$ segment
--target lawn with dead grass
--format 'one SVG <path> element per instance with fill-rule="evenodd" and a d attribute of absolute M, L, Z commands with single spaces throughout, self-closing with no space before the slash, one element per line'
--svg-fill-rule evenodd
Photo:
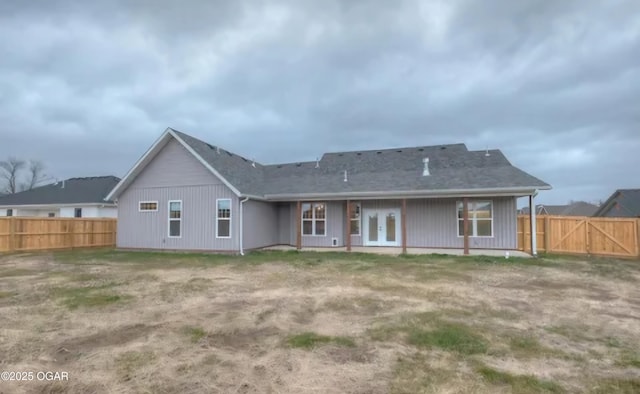
<path fill-rule="evenodd" d="M 0 256 L 0 371 L 68 371 L 69 382 L 0 382 L 0 393 L 96 392 L 221 393 L 638 393 L 640 384 L 640 262 L 605 259 L 582 259 L 553 256 L 536 259 L 504 259 L 492 257 L 412 256 L 395 257 L 363 254 L 267 252 L 238 256 L 122 252 L 108 250 Z"/>

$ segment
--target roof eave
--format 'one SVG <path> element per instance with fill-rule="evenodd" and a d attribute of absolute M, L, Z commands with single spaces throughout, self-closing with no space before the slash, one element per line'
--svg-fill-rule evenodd
<path fill-rule="evenodd" d="M 57 203 L 41 204 L 20 204 L 4 205 L 0 205 L 0 209 L 12 209 L 16 208 L 27 209 L 41 209 L 52 208 L 67 207 L 90 206 L 101 206 L 118 207 L 114 202 L 104 202 L 87 202 L 67 203 L 63 203 L 55 204 Z"/>
<path fill-rule="evenodd" d="M 352 192 L 330 193 L 300 193 L 278 194 L 265 194 L 266 200 L 291 200 L 314 199 L 349 199 L 353 198 L 364 199 L 381 199 L 404 198 L 437 198 L 460 197 L 480 197 L 503 196 L 513 196 L 520 197 L 530 195 L 535 193 L 539 190 L 550 190 L 552 186 L 546 185 L 547 186 L 533 187 L 497 188 L 471 189 L 420 190 L 398 191 L 372 191 Z"/>

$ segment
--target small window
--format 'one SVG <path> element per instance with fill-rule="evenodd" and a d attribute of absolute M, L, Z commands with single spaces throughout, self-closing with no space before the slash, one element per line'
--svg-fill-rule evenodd
<path fill-rule="evenodd" d="M 169 238 L 180 238 L 181 236 L 182 207 L 182 201 L 169 201 Z"/>
<path fill-rule="evenodd" d="M 326 236 L 326 203 L 304 203 L 302 206 L 302 235 Z"/>
<path fill-rule="evenodd" d="M 219 199 L 215 202 L 217 203 L 216 226 L 216 238 L 231 238 L 231 199 Z"/>
<path fill-rule="evenodd" d="M 157 212 L 158 208 L 158 202 L 156 201 L 142 201 L 140 202 L 139 203 L 139 212 Z"/>
<path fill-rule="evenodd" d="M 493 224 L 492 205 L 492 201 L 470 201 L 468 204 L 469 230 L 469 236 L 476 237 L 492 237 Z M 464 236 L 464 221 L 463 202 L 457 202 L 458 220 L 458 236 Z"/>
<path fill-rule="evenodd" d="M 9 217 L 13 216 L 13 209 L 7 209 L 6 212 L 6 216 Z"/>
<path fill-rule="evenodd" d="M 82 216 L 82 208 L 75 208 L 74 213 L 74 217 L 77 218 L 81 218 Z"/>
<path fill-rule="evenodd" d="M 49 214 L 48 212 L 48 217 L 51 218 L 57 217 L 56 216 L 54 212 L 50 212 Z"/>
<path fill-rule="evenodd" d="M 350 203 L 350 234 L 358 236 L 361 235 L 360 225 L 361 225 L 361 203 Z"/>

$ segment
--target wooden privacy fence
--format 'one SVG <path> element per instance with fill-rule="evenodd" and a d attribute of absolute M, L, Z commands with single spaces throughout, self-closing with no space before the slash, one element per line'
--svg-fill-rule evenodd
<path fill-rule="evenodd" d="M 114 247 L 116 242 L 116 236 L 117 220 L 109 218 L 47 218 L 25 217 L 9 217 L 0 219 L 0 252 L 30 251 L 98 247 Z"/>
<path fill-rule="evenodd" d="M 630 218 L 601 218 L 565 216 L 542 215 L 536 217 L 536 236 L 538 252 L 600 255 L 605 256 L 640 258 L 640 219 Z M 522 214 L 518 219 L 518 249 L 530 252 L 531 246 L 530 217 Z"/>

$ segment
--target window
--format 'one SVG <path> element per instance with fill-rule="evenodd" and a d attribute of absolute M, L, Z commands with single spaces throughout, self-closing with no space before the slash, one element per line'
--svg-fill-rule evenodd
<path fill-rule="evenodd" d="M 219 199 L 215 201 L 217 205 L 216 224 L 216 238 L 231 238 L 231 199 Z"/>
<path fill-rule="evenodd" d="M 169 238 L 181 238 L 181 231 L 182 209 L 182 201 L 169 201 Z"/>
<path fill-rule="evenodd" d="M 13 209 L 7 209 L 6 212 L 6 216 L 9 217 L 13 216 Z"/>
<path fill-rule="evenodd" d="M 361 223 L 361 203 L 350 203 L 350 234 L 359 236 L 361 233 L 360 227 Z"/>
<path fill-rule="evenodd" d="M 81 218 L 82 216 L 82 208 L 75 208 L 74 213 L 74 217 L 77 218 Z"/>
<path fill-rule="evenodd" d="M 302 235 L 326 236 L 326 204 L 322 203 L 304 203 L 302 206 Z"/>
<path fill-rule="evenodd" d="M 158 208 L 158 202 L 156 201 L 142 201 L 140 202 L 139 203 L 139 212 L 157 212 Z"/>
<path fill-rule="evenodd" d="M 469 235 L 473 237 L 493 237 L 493 218 L 492 214 L 493 210 L 491 201 L 471 201 L 468 203 L 469 229 Z M 458 222 L 458 236 L 464 236 L 464 221 L 463 202 L 457 202 Z"/>
<path fill-rule="evenodd" d="M 50 218 L 54 218 L 56 216 L 55 213 L 51 212 L 49 214 L 48 212 L 48 217 Z"/>

